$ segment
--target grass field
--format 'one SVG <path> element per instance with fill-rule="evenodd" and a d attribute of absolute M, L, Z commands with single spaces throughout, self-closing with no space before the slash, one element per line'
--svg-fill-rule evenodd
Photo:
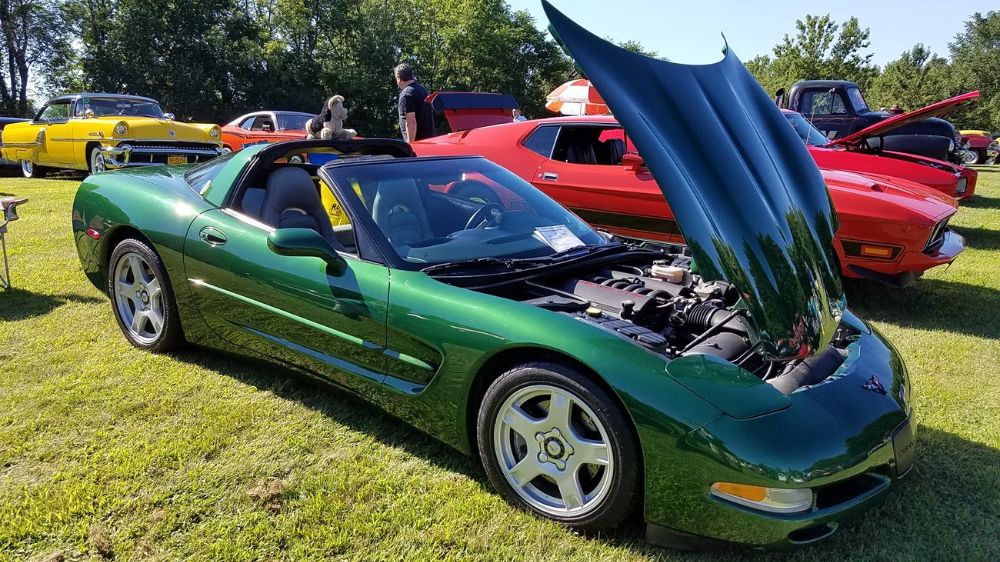
<path fill-rule="evenodd" d="M 80 271 L 70 229 L 70 207 L 77 181 L 0 178 L 0 193 L 30 197 L 9 237 L 14 291 L 0 293 L 0 560 L 316 560 L 320 559 L 663 560 L 759 558 L 748 552 L 693 556 L 644 545 L 639 522 L 607 537 L 584 537 L 511 508 L 495 494 L 474 462 L 399 422 L 334 390 L 303 380 L 281 369 L 194 349 L 171 356 L 152 355 L 131 348 L 116 328 L 107 298 L 89 284 Z M 819 546 L 780 557 L 793 560 L 1000 560 L 1000 167 L 981 169 L 977 198 L 963 207 L 951 224 L 968 239 L 969 248 L 951 268 L 934 270 L 904 291 L 863 283 L 849 283 L 849 303 L 894 342 L 909 363 L 920 425 L 916 468 L 887 502 Z"/>

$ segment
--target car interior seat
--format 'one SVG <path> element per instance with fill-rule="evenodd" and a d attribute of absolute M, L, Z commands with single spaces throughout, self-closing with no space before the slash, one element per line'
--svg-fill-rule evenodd
<path fill-rule="evenodd" d="M 578 139 L 568 145 L 567 150 L 567 162 L 581 164 L 598 164 L 593 142 L 585 139 Z"/>
<path fill-rule="evenodd" d="M 372 206 L 373 219 L 394 246 L 407 246 L 419 241 L 434 237 L 417 185 L 412 178 L 399 178 L 379 181 Z"/>
<path fill-rule="evenodd" d="M 626 142 L 622 139 L 614 138 L 610 138 L 602 142 L 603 152 L 606 160 L 605 164 L 612 165 L 620 165 L 626 150 Z"/>
<path fill-rule="evenodd" d="M 271 173 L 267 180 L 267 185 L 261 206 L 260 219 L 264 223 L 276 228 L 307 228 L 317 231 L 335 250 L 346 251 L 345 247 L 339 240 L 323 207 L 316 185 L 308 172 L 301 168 L 288 166 L 280 168 Z"/>

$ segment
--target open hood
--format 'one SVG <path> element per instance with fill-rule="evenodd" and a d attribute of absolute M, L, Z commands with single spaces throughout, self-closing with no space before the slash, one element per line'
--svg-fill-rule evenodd
<path fill-rule="evenodd" d="M 600 92 L 641 153 L 675 215 L 702 276 L 708 280 L 728 280 L 740 289 L 748 313 L 761 335 L 764 353 L 773 358 L 802 357 L 827 348 L 838 324 L 845 301 L 833 244 L 836 221 L 824 181 L 805 146 L 771 99 L 728 47 L 722 60 L 710 65 L 680 65 L 632 53 L 588 32 L 543 0 L 551 31 Z"/>
<path fill-rule="evenodd" d="M 512 109 L 520 109 L 517 102 L 510 94 L 448 91 L 438 91 L 429 95 L 426 100 L 434 110 L 443 113 L 448 122 L 452 132 L 463 131 L 483 127 L 512 122 Z"/>
<path fill-rule="evenodd" d="M 960 105 L 975 101 L 981 96 L 978 90 L 946 99 L 916 110 L 892 116 L 849 135 L 829 141 L 831 145 L 838 145 L 851 146 L 859 144 L 867 138 L 886 134 L 895 129 L 914 122 L 934 117 L 942 117 L 952 112 Z"/>

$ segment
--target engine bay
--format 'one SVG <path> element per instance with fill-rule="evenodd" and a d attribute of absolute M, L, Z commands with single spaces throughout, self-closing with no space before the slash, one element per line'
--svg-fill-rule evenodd
<path fill-rule="evenodd" d="M 830 346 L 822 352 L 803 359 L 787 360 L 771 360 L 763 354 L 756 328 L 741 304 L 740 293 L 736 285 L 723 281 L 707 281 L 692 270 L 691 258 L 681 253 L 659 252 L 641 250 L 618 256 L 613 261 L 569 268 L 553 274 L 530 276 L 492 288 L 488 292 L 565 315 L 628 339 L 653 352 L 672 358 L 693 354 L 712 355 L 737 365 L 786 394 L 823 382 L 841 365 L 846 357 L 846 348 L 856 334 L 842 325 Z"/>

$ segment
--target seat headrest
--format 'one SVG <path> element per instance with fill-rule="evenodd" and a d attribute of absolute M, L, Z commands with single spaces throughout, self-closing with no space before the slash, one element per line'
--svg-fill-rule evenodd
<path fill-rule="evenodd" d="M 268 179 L 261 210 L 261 220 L 265 223 L 275 227 L 279 227 L 279 221 L 282 211 L 291 208 L 308 209 L 317 205 L 321 208 L 321 202 L 314 183 L 308 172 L 301 168 L 289 166 L 280 168 L 271 173 Z"/>

